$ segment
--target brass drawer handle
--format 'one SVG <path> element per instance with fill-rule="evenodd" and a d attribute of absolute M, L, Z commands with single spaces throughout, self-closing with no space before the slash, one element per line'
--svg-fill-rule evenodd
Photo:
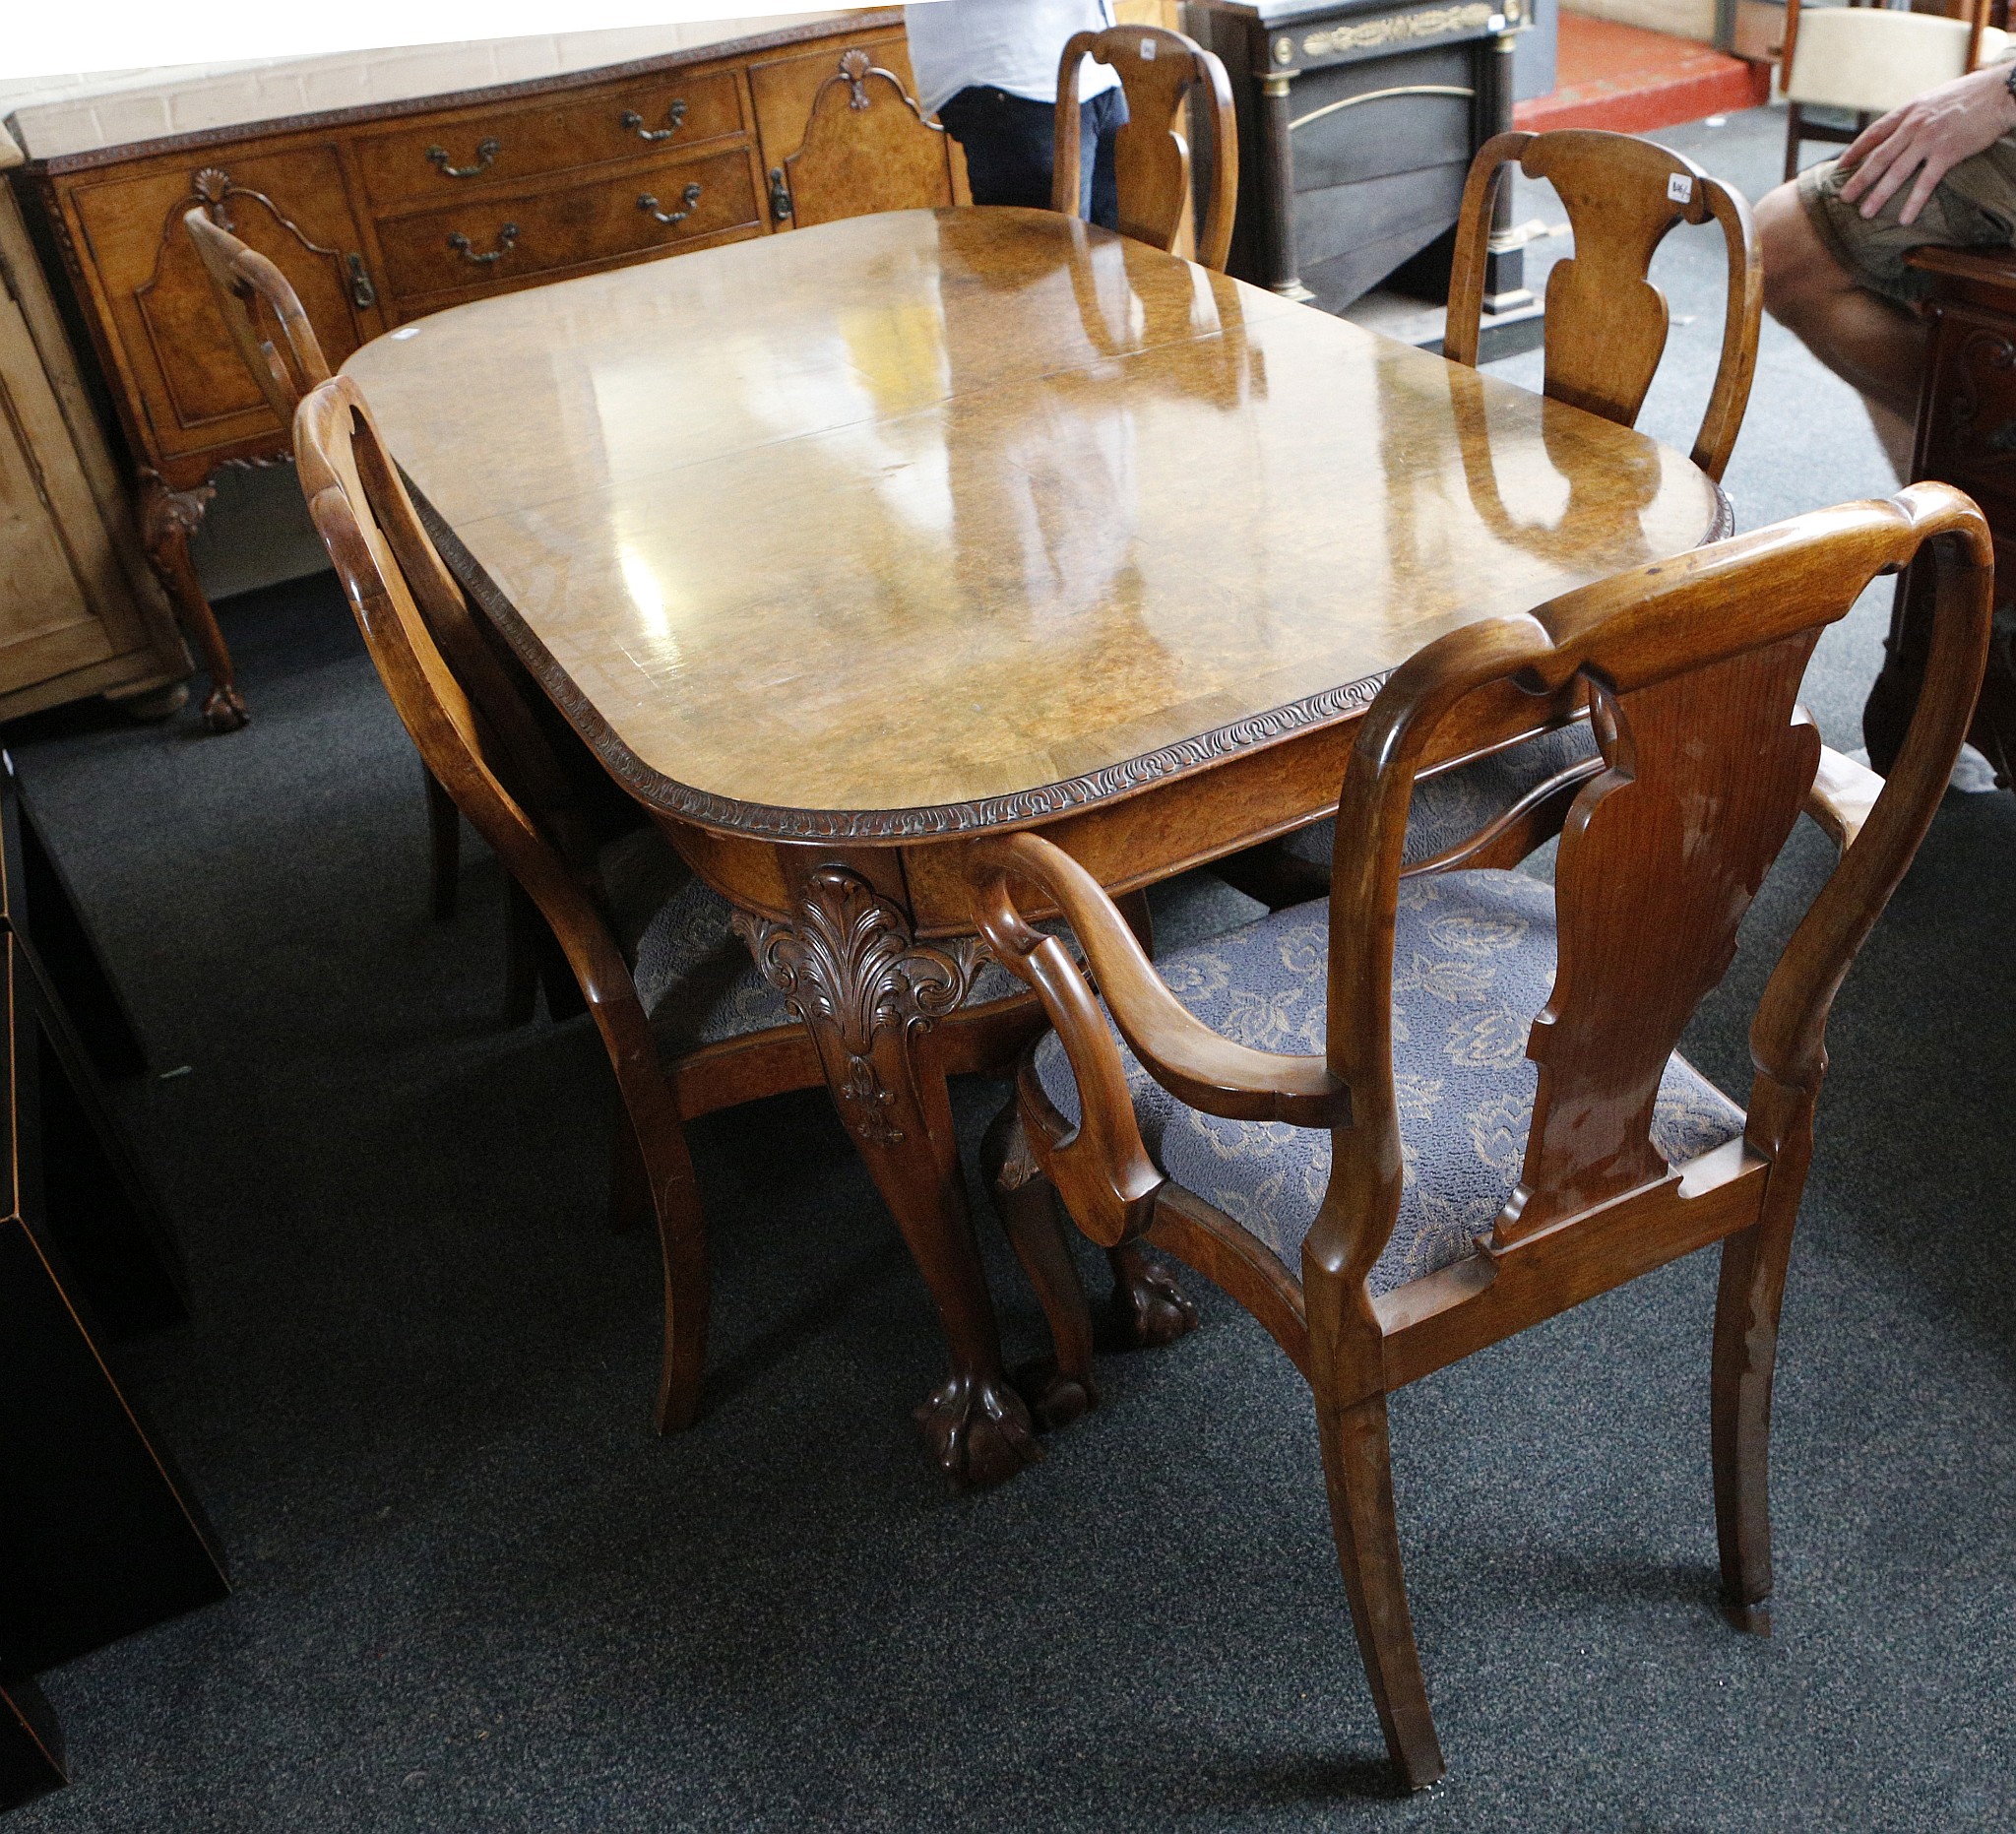
<path fill-rule="evenodd" d="M 793 214 L 793 203 L 783 167 L 773 167 L 769 175 L 769 190 L 770 206 L 774 220 L 780 222 L 789 221 Z"/>
<path fill-rule="evenodd" d="M 659 200 L 652 194 L 641 195 L 636 202 L 639 210 L 650 215 L 660 223 L 670 225 L 683 221 L 692 215 L 702 194 L 702 186 L 698 181 L 686 184 L 681 194 L 682 209 L 668 213 L 659 209 Z"/>
<path fill-rule="evenodd" d="M 645 125 L 645 118 L 635 110 L 627 110 L 618 118 L 621 129 L 635 133 L 639 140 L 656 143 L 671 138 L 683 124 L 688 111 L 688 103 L 682 98 L 672 100 L 667 109 L 668 126 L 662 129 L 648 129 Z"/>
<path fill-rule="evenodd" d="M 443 175 L 453 178 L 470 178 L 479 175 L 489 167 L 501 150 L 501 142 L 493 137 L 485 137 L 476 147 L 476 163 L 467 166 L 456 166 L 449 163 L 449 155 L 444 148 L 438 146 L 427 149 L 425 157 Z"/>
<path fill-rule="evenodd" d="M 447 238 L 449 247 L 472 265 L 489 265 L 499 261 L 514 248 L 519 238 L 521 228 L 514 222 L 506 222 L 499 231 L 497 248 L 483 253 L 474 253 L 470 237 L 460 232 L 451 233 Z"/>
<path fill-rule="evenodd" d="M 378 303 L 376 289 L 365 268 L 360 254 L 352 252 L 347 255 L 348 287 L 354 304 L 360 309 L 370 309 Z"/>

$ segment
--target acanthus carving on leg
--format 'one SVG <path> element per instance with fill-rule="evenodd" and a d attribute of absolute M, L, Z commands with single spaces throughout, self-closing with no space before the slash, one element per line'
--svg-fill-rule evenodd
<path fill-rule="evenodd" d="M 967 1206 L 943 1072 L 918 1060 L 917 1043 L 936 1022 L 958 1008 L 971 988 L 981 951 L 976 940 L 938 945 L 916 943 L 907 914 L 851 867 L 829 863 L 805 874 L 789 925 L 740 915 L 735 922 L 760 971 L 813 1037 L 836 1107 L 903 1233 L 937 1306 L 950 1351 L 951 1372 L 914 1413 L 939 1467 L 957 1484 L 975 1487 L 1001 1482 L 1040 1455 L 1027 1407 L 1002 1370 L 997 1326 Z"/>
<path fill-rule="evenodd" d="M 199 528 L 216 489 L 207 483 L 186 491 L 171 490 L 158 474 L 147 468 L 140 471 L 142 538 L 151 562 L 184 629 L 199 650 L 213 684 L 202 710 L 206 721 L 219 733 L 242 728 L 250 716 L 236 687 L 233 663 L 189 554 L 189 538 Z"/>
<path fill-rule="evenodd" d="M 789 1010 L 820 1037 L 832 1037 L 846 1059 L 836 1086 L 844 1118 L 857 1137 L 874 1144 L 894 1147 L 906 1137 L 893 1112 L 902 1103 L 875 1062 L 883 1034 L 924 1030 L 960 1006 L 972 984 L 983 947 L 976 939 L 961 939 L 944 946 L 915 943 L 903 913 L 853 870 L 830 865 L 813 871 L 800 899 L 795 928 L 737 913 L 734 921 L 764 978 L 783 995 Z"/>

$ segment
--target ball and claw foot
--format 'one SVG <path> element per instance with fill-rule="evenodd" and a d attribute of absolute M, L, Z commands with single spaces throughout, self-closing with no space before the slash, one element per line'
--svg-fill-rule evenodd
<path fill-rule="evenodd" d="M 1053 1431 L 1074 1423 L 1099 1405 L 1100 1396 L 1096 1384 L 1061 1372 L 1053 1356 L 1041 1356 L 1020 1365 L 1011 1373 L 1011 1382 L 1026 1404 L 1039 1431 Z"/>
<path fill-rule="evenodd" d="M 1138 1349 L 1159 1348 L 1174 1343 L 1198 1326 L 1199 1314 L 1196 1304 L 1182 1292 L 1169 1270 L 1136 1251 L 1116 1250 L 1112 1258 L 1114 1282 L 1108 1309 L 1113 1340 L 1121 1347 Z"/>
<path fill-rule="evenodd" d="M 205 722 L 213 732 L 224 733 L 243 728 L 249 723 L 249 712 L 242 696 L 234 686 L 216 686 L 204 702 L 202 712 Z"/>
<path fill-rule="evenodd" d="M 1007 1380 L 953 1374 L 914 1411 L 914 1417 L 936 1463 L 958 1488 L 978 1489 L 1001 1484 L 1043 1456 L 1026 1403 Z"/>

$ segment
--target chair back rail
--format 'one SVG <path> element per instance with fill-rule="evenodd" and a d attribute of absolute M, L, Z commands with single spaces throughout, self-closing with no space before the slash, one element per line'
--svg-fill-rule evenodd
<path fill-rule="evenodd" d="M 1692 453 L 1694 463 L 1719 481 L 1741 424 L 1753 375 L 1762 303 L 1762 273 L 1757 236 L 1746 200 L 1683 157 L 1635 137 L 1593 130 L 1564 130 L 1548 134 L 1507 133 L 1488 141 L 1472 163 L 1461 208 L 1450 286 L 1445 355 L 1476 366 L 1492 207 L 1507 164 L 1552 183 L 1569 215 L 1574 249 L 1549 274 L 1545 294 L 1544 394 L 1627 426 L 1634 424 L 1666 348 L 1670 315 L 1665 295 L 1646 278 L 1654 253 L 1677 223 L 1720 223 L 1728 251 L 1727 303 L 1720 364 Z"/>
<path fill-rule="evenodd" d="M 309 390 L 328 379 L 331 372 L 312 326 L 293 287 L 276 264 L 214 222 L 200 206 L 187 212 L 182 220 L 198 253 L 232 344 L 280 423 L 290 425 L 297 404 Z M 277 327 L 278 341 L 264 332 L 259 319 L 262 306 Z"/>
<path fill-rule="evenodd" d="M 953 206 L 955 202 L 945 129 L 927 119 L 896 74 L 873 64 L 868 52 L 857 48 L 845 51 L 834 74 L 827 77 L 813 98 L 802 143 L 782 164 L 794 221 L 800 228 L 870 212 Z"/>
<path fill-rule="evenodd" d="M 374 664 L 423 760 L 552 924 L 593 1007 L 634 1008 L 637 1026 L 644 1024 L 627 966 L 574 860 L 540 818 L 541 801 L 564 795 L 564 775 L 521 707 L 508 739 L 492 721 L 515 696 L 474 692 L 460 668 L 487 658 L 457 587 L 434 552 L 356 384 L 339 375 L 305 396 L 295 417 L 296 464 L 311 515 L 359 623 Z M 443 642 L 439 629 L 459 630 L 464 642 Z M 460 616 L 441 617 L 452 601 Z"/>
<path fill-rule="evenodd" d="M 1087 56 L 1118 72 L 1130 115 L 1115 141 L 1120 232 L 1167 251 L 1173 248 L 1191 199 L 1191 154 L 1182 118 L 1193 91 L 1201 92 L 1201 118 L 1208 124 L 1211 142 L 1210 197 L 1196 234 L 1196 260 L 1204 266 L 1223 273 L 1228 251 L 1237 191 L 1237 134 L 1228 74 L 1217 56 L 1181 33 L 1157 27 L 1126 25 L 1072 35 L 1062 52 L 1058 77 L 1052 208 L 1074 218 L 1082 212 L 1082 153 L 1078 90 L 1080 66 Z"/>

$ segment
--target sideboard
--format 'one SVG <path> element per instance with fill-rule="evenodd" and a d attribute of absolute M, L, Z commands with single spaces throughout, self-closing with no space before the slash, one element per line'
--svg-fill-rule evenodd
<path fill-rule="evenodd" d="M 180 219 L 194 206 L 277 262 L 295 285 L 332 364 L 398 324 L 473 297 L 792 227 L 783 162 L 800 145 L 814 93 L 856 46 L 913 88 L 901 10 L 866 12 L 577 74 L 32 158 L 15 175 L 28 210 L 69 285 L 74 314 L 98 358 L 136 469 L 147 548 L 184 622 L 214 665 L 206 716 L 218 730 L 243 724 L 244 707 L 188 551 L 220 466 L 284 460 L 290 441 L 237 360 Z M 962 161 L 947 142 L 955 193 L 965 195 Z"/>

